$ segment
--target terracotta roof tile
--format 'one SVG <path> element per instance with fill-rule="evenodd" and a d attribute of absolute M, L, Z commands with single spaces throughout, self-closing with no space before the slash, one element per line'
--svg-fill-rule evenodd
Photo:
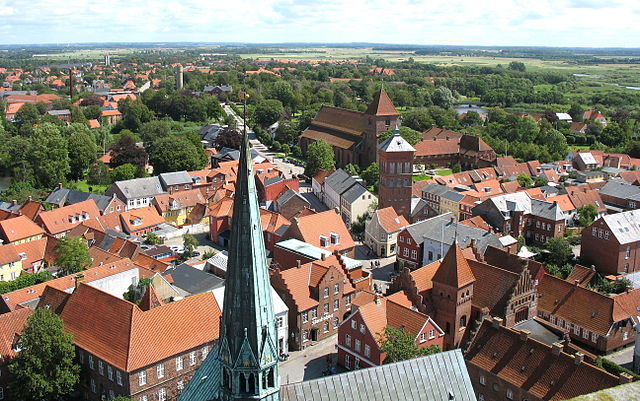
<path fill-rule="evenodd" d="M 401 231 L 405 226 L 409 225 L 406 219 L 402 216 L 398 216 L 393 207 L 388 207 L 383 209 L 379 209 L 374 212 L 377 215 L 379 223 L 384 229 L 386 232 L 391 233 Z"/>
<path fill-rule="evenodd" d="M 119 216 L 125 230 L 130 233 L 144 229 L 154 227 L 165 222 L 165 220 L 152 205 L 144 208 L 135 209 L 124 212 Z"/>
<path fill-rule="evenodd" d="M 372 101 L 366 110 L 366 114 L 378 116 L 398 116 L 400 115 L 394 106 L 393 103 L 385 91 L 382 89 L 378 92 L 377 92 Z"/>
<path fill-rule="evenodd" d="M 17 262 L 21 260 L 21 258 L 16 250 L 15 245 L 11 244 L 6 244 L 4 245 L 0 245 L 0 266 L 6 264 L 13 262 Z"/>
<path fill-rule="evenodd" d="M 20 335 L 27 323 L 27 321 L 33 310 L 26 308 L 21 308 L 7 313 L 0 314 L 0 354 L 3 358 L 12 358 L 16 356 L 13 347 L 16 334 Z"/>
<path fill-rule="evenodd" d="M 449 247 L 449 249 L 444 257 L 440 266 L 432 279 L 433 281 L 446 284 L 455 288 L 461 288 L 477 280 L 476 279 L 466 259 L 462 253 L 460 246 L 456 242 L 454 245 Z"/>
<path fill-rule="evenodd" d="M 67 231 L 87 220 L 95 218 L 101 214 L 94 200 L 90 199 L 85 201 L 48 211 L 41 212 L 38 216 L 36 221 L 42 224 L 47 232 L 53 235 L 59 234 Z"/>
<path fill-rule="evenodd" d="M 324 212 L 293 218 L 290 226 L 283 236 L 283 239 L 295 238 L 321 248 L 326 249 L 332 252 L 335 250 L 343 250 L 355 247 L 355 244 L 340 215 L 334 210 L 329 210 Z M 331 233 L 339 234 L 339 244 L 331 244 L 327 247 L 322 247 L 320 237 L 324 235 L 330 243 Z"/>

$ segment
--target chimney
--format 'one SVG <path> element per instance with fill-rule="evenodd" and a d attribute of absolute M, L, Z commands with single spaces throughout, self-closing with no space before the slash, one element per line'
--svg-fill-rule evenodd
<path fill-rule="evenodd" d="M 28 201 L 32 201 L 32 197 L 30 194 L 28 197 Z"/>
<path fill-rule="evenodd" d="M 374 301 L 376 305 L 380 305 L 381 303 L 381 301 L 379 295 L 376 293 L 374 297 Z"/>
<path fill-rule="evenodd" d="M 58 183 L 57 187 L 58 189 L 62 189 L 63 188 L 63 184 L 62 183 Z"/>
<path fill-rule="evenodd" d="M 85 278 L 85 276 L 81 273 L 74 276 L 74 287 L 77 288 L 78 288 L 81 283 L 84 282 Z"/>
<path fill-rule="evenodd" d="M 528 338 L 531 332 L 527 330 L 521 330 L 519 334 L 519 337 L 521 341 L 526 341 Z"/>
<path fill-rule="evenodd" d="M 580 365 L 584 360 L 584 354 L 580 352 L 577 352 L 573 355 L 574 359 L 574 364 L 576 365 Z"/>
<path fill-rule="evenodd" d="M 580 284 L 580 280 L 574 280 L 574 286 L 578 286 Z"/>
<path fill-rule="evenodd" d="M 338 215 L 340 214 L 340 210 L 339 207 L 335 207 L 334 209 L 335 211 Z"/>
<path fill-rule="evenodd" d="M 301 260 L 299 259 L 297 260 L 296 261 L 296 265 L 299 270 L 301 267 Z"/>
<path fill-rule="evenodd" d="M 326 260 L 327 254 L 323 252 L 321 255 L 321 259 L 322 261 Z"/>
<path fill-rule="evenodd" d="M 492 322 L 492 326 L 493 328 L 497 328 L 501 326 L 503 322 L 503 319 L 498 317 L 493 317 Z"/>
<path fill-rule="evenodd" d="M 619 375 L 619 383 L 621 384 L 625 384 L 630 383 L 633 381 L 633 377 L 627 373 L 623 372 L 622 371 Z"/>
<path fill-rule="evenodd" d="M 555 356 L 559 356 L 563 348 L 562 344 L 558 343 L 559 342 L 554 342 L 552 345 L 552 354 Z"/>
<path fill-rule="evenodd" d="M 455 218 L 453 215 L 450 219 L 450 224 L 456 223 L 455 222 Z"/>
<path fill-rule="evenodd" d="M 594 271 L 596 270 L 595 265 L 591 265 L 590 268 L 593 272 Z"/>

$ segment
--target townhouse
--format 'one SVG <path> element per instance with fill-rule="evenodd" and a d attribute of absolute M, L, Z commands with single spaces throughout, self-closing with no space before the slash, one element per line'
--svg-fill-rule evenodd
<path fill-rule="evenodd" d="M 398 235 L 405 227 L 409 225 L 408 221 L 402 216 L 397 214 L 394 208 L 390 206 L 382 209 L 375 210 L 365 224 L 365 234 L 364 243 L 372 250 L 374 254 L 380 257 L 388 257 L 396 254 Z"/>
<path fill-rule="evenodd" d="M 190 189 L 188 190 L 181 190 L 155 196 L 152 203 L 164 219 L 169 223 L 177 226 L 181 226 L 185 224 L 192 224 L 202 222 L 208 224 L 208 218 L 205 214 L 206 206 L 206 200 L 200 189 Z"/>
<path fill-rule="evenodd" d="M 85 201 L 55 209 L 41 212 L 34 221 L 46 230 L 46 232 L 57 238 L 63 237 L 76 226 L 88 221 L 94 221 L 100 216 L 100 212 L 94 200 L 90 199 Z"/>
<path fill-rule="evenodd" d="M 123 231 L 124 232 L 130 235 L 141 237 L 160 228 L 160 225 L 165 223 L 165 219 L 160 215 L 155 207 L 151 206 L 148 206 L 143 208 L 138 208 L 124 212 L 120 215 Z"/>
<path fill-rule="evenodd" d="M 114 183 L 105 191 L 105 195 L 110 197 L 114 195 L 126 204 L 127 210 L 142 208 L 150 206 L 152 201 L 155 196 L 165 193 L 159 177 L 155 176 L 154 177 L 138 178 L 130 180 L 118 181 Z"/>
<path fill-rule="evenodd" d="M 291 238 L 295 238 L 302 241 L 331 252 L 337 251 L 341 254 L 353 257 L 355 252 L 355 243 L 343 221 L 336 210 L 329 210 L 324 212 L 303 216 L 295 217 L 291 220 L 291 224 L 281 237 L 283 240 Z"/>
<path fill-rule="evenodd" d="M 40 239 L 44 236 L 44 230 L 27 217 L 23 215 L 0 221 L 0 244 L 12 244 L 16 245 Z"/>
<path fill-rule="evenodd" d="M 115 194 L 108 196 L 74 190 L 64 188 L 60 185 L 50 193 L 43 203 L 49 204 L 59 208 L 89 200 L 93 200 L 100 211 L 101 215 L 104 215 L 112 213 L 118 213 L 125 210 L 126 206 L 123 201 L 117 198 Z"/>
<path fill-rule="evenodd" d="M 340 168 L 325 178 L 323 188 L 324 192 L 322 198 L 325 204 L 328 208 L 338 210 L 342 216 L 345 223 L 349 226 L 361 216 L 367 213 L 370 209 L 372 204 L 377 202 L 377 197 L 367 190 L 363 184 L 361 178 L 353 177 Z"/>

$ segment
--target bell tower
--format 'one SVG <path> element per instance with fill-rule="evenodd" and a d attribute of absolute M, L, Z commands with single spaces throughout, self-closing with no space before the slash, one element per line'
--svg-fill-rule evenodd
<path fill-rule="evenodd" d="M 362 161 L 361 166 L 364 170 L 372 163 L 376 161 L 376 150 L 378 143 L 378 139 L 381 133 L 387 131 L 400 124 L 400 115 L 393 104 L 391 100 L 385 91 L 382 88 L 374 97 L 364 114 L 365 123 L 364 138 L 364 148 L 362 152 Z"/>
<path fill-rule="evenodd" d="M 415 150 L 400 134 L 399 128 L 396 126 L 393 135 L 378 146 L 378 150 L 379 172 L 380 176 L 379 183 L 379 209 L 392 206 L 397 214 L 405 217 L 407 221 L 411 221 L 411 207 L 412 185 L 413 163 Z"/>

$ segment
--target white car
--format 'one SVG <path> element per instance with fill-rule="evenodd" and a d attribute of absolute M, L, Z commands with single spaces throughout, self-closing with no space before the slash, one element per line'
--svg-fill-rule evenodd
<path fill-rule="evenodd" d="M 185 252 L 184 247 L 175 245 L 177 246 L 170 246 L 171 251 L 175 253 L 176 254 L 181 254 Z"/>

